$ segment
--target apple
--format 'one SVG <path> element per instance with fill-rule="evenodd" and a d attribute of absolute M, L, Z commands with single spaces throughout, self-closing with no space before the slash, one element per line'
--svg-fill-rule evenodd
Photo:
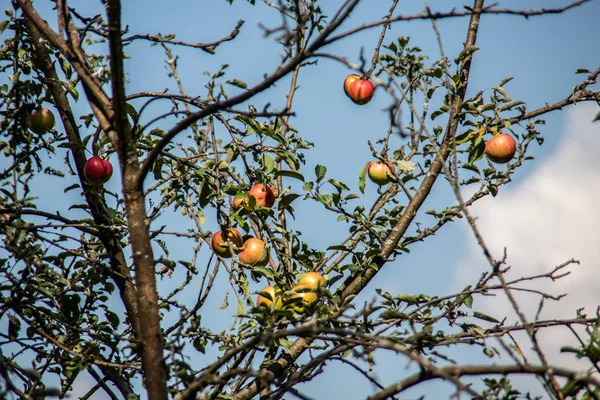
<path fill-rule="evenodd" d="M 351 83 L 348 88 L 348 97 L 355 103 L 359 105 L 363 105 L 368 103 L 372 99 L 374 92 L 374 87 L 373 83 L 366 79 L 361 78 Z"/>
<path fill-rule="evenodd" d="M 35 133 L 39 134 L 43 134 L 51 129 L 55 126 L 55 119 L 53 114 L 48 108 L 44 108 L 34 110 L 30 115 L 27 122 L 29 129 Z"/>
<path fill-rule="evenodd" d="M 113 170 L 112 164 L 108 161 L 101 158 L 97 156 L 93 156 L 87 160 L 84 169 L 84 173 L 85 177 L 89 183 L 94 184 L 103 184 L 107 182 L 110 178 L 112 176 Z"/>
<path fill-rule="evenodd" d="M 345 79 L 344 84 L 344 90 L 346 95 L 349 96 L 349 88 L 351 84 L 360 79 L 360 76 L 356 74 L 351 74 Z"/>
<path fill-rule="evenodd" d="M 294 286 L 291 290 L 297 293 L 291 295 L 287 300 L 287 305 L 297 312 L 302 313 L 308 310 L 313 303 L 315 303 L 318 297 L 311 287 L 307 285 L 303 285 L 299 284 L 299 285 Z"/>
<path fill-rule="evenodd" d="M 250 238 L 246 240 L 243 246 L 243 251 L 238 254 L 239 262 L 244 265 L 251 266 L 265 266 L 268 262 L 270 258 L 270 254 L 265 242 L 263 240 L 256 238 Z"/>
<path fill-rule="evenodd" d="M 231 242 L 234 248 L 238 248 L 242 246 L 243 242 L 242 236 L 238 230 L 234 228 L 226 228 L 225 231 L 226 235 L 226 239 L 223 238 L 223 230 L 218 231 L 212 236 L 211 241 L 211 247 L 214 252 L 218 255 L 224 258 L 229 258 L 232 256 L 227 239 Z"/>
<path fill-rule="evenodd" d="M 516 143 L 513 137 L 507 134 L 500 133 L 488 141 L 485 146 L 485 153 L 488 158 L 493 162 L 498 163 L 506 163 L 510 161 L 514 156 L 516 151 Z"/>
<path fill-rule="evenodd" d="M 275 309 L 281 309 L 282 307 L 281 291 L 279 289 L 276 294 L 274 286 L 270 285 L 262 289 L 261 292 L 269 295 L 269 297 L 259 294 L 257 298 L 257 307 L 261 307 L 270 308 L 275 300 Z"/>
<path fill-rule="evenodd" d="M 270 186 L 266 186 L 260 183 L 253 186 L 250 190 L 248 194 L 254 197 L 256 201 L 256 205 L 258 206 L 271 208 L 275 201 L 275 192 Z"/>
<path fill-rule="evenodd" d="M 245 199 L 241 199 L 241 198 L 234 197 L 232 202 L 233 208 L 237 208 L 241 206 L 242 204 L 246 203 Z"/>
<path fill-rule="evenodd" d="M 302 276 L 302 277 L 297 284 L 307 286 L 313 289 L 317 289 L 325 284 L 325 278 L 320 274 L 316 272 L 308 272 Z"/>
<path fill-rule="evenodd" d="M 391 177 L 394 176 L 394 172 L 395 168 L 392 162 L 384 162 L 378 161 L 376 162 L 371 162 L 368 167 L 368 175 L 371 181 L 379 185 L 384 185 L 388 183 L 392 180 Z"/>

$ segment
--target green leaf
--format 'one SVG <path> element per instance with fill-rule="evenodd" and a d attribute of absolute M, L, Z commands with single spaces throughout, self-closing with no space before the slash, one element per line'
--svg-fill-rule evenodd
<path fill-rule="evenodd" d="M 275 163 L 274 158 L 266 154 L 264 154 L 263 157 L 263 166 L 264 166 L 267 173 L 271 173 L 274 169 L 275 167 Z"/>
<path fill-rule="evenodd" d="M 287 208 L 290 204 L 300 196 L 299 194 L 295 194 L 291 193 L 291 194 L 284 195 L 280 201 L 278 207 L 279 210 L 283 210 Z"/>
<path fill-rule="evenodd" d="M 519 105 L 524 104 L 525 104 L 525 102 L 518 100 L 517 101 L 513 101 L 506 104 L 502 107 L 501 106 L 500 111 L 505 111 L 513 108 Z"/>
<path fill-rule="evenodd" d="M 469 154 L 469 157 L 468 162 L 471 164 L 482 159 L 485 151 L 485 142 L 482 141 L 475 145 Z"/>
<path fill-rule="evenodd" d="M 286 170 L 280 170 L 275 172 L 275 176 L 283 176 L 292 178 L 297 179 L 303 182 L 305 181 L 304 176 L 301 174 L 297 172 Z"/>
<path fill-rule="evenodd" d="M 330 206 L 332 202 L 333 198 L 332 195 L 328 194 L 319 194 L 316 196 L 316 200 L 325 205 Z"/>
<path fill-rule="evenodd" d="M 71 190 L 77 188 L 81 187 L 80 186 L 79 183 L 78 183 L 71 185 L 64 189 L 64 193 L 66 193 Z"/>
<path fill-rule="evenodd" d="M 243 89 L 247 89 L 248 85 L 244 82 L 237 79 L 232 79 L 234 80 L 228 80 L 226 83 Z"/>
<path fill-rule="evenodd" d="M 479 312 L 475 311 L 473 314 L 473 317 L 484 320 L 488 322 L 497 323 L 501 323 L 498 320 L 486 314 Z"/>
<path fill-rule="evenodd" d="M 115 313 L 107 310 L 106 312 L 105 310 L 105 315 L 108 321 L 114 329 L 118 329 L 120 322 L 118 315 Z"/>
<path fill-rule="evenodd" d="M 236 313 L 237 316 L 244 315 L 246 312 L 246 306 L 244 302 L 240 299 L 238 297 Z"/>
<path fill-rule="evenodd" d="M 358 186 L 359 184 L 359 189 L 364 195 L 364 191 L 366 183 L 366 175 L 368 167 L 370 163 L 371 162 L 367 162 L 360 171 L 359 174 L 359 181 Z"/>
<path fill-rule="evenodd" d="M 580 68 L 575 71 L 576 74 L 589 74 L 592 72 L 588 69 Z M 0 32 L 1 34 L 1 30 Z"/>
<path fill-rule="evenodd" d="M 456 64 L 458 64 L 470 55 L 480 49 L 479 48 L 478 46 L 471 45 L 473 46 L 468 46 L 464 48 L 461 52 L 454 60 Z"/>
<path fill-rule="evenodd" d="M 65 81 L 60 83 L 64 84 L 63 85 L 72 96 L 76 102 L 77 102 L 79 98 L 79 94 L 75 87 L 69 82 L 67 81 Z"/>
<path fill-rule="evenodd" d="M 464 299 L 464 303 L 468 308 L 472 308 L 473 300 L 473 299 L 472 295 L 469 295 L 468 297 Z"/>
<path fill-rule="evenodd" d="M 317 182 L 319 182 L 325 177 L 327 170 L 327 169 L 325 166 L 321 165 L 317 165 L 315 168 L 315 173 L 317 178 Z"/>
<path fill-rule="evenodd" d="M 328 182 L 334 186 L 340 193 L 345 190 L 349 190 L 349 186 L 348 188 L 345 184 L 334 179 L 329 179 Z"/>

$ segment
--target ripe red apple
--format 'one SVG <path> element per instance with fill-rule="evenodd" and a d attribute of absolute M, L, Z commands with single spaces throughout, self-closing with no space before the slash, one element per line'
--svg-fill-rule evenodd
<path fill-rule="evenodd" d="M 218 255 L 224 258 L 230 258 L 232 255 L 227 240 L 231 241 L 235 250 L 236 247 L 241 247 L 243 243 L 243 239 L 242 236 L 238 230 L 234 228 L 226 228 L 226 239 L 223 238 L 223 232 L 224 231 L 220 230 L 213 235 L 211 241 L 211 247 L 214 252 Z"/>
<path fill-rule="evenodd" d="M 374 94 L 374 87 L 373 83 L 366 79 L 358 79 L 351 83 L 348 88 L 348 95 L 351 100 L 355 103 L 361 105 L 367 104 L 372 98 Z"/>
<path fill-rule="evenodd" d="M 238 255 L 240 263 L 247 266 L 264 266 L 268 263 L 270 256 L 268 249 L 264 241 L 260 239 L 256 238 L 247 239 L 243 246 L 243 251 Z"/>
<path fill-rule="evenodd" d="M 308 310 L 317 299 L 317 294 L 312 291 L 313 289 L 307 285 L 295 285 L 291 290 L 297 293 L 291 295 L 286 302 L 295 312 L 302 313 Z"/>
<path fill-rule="evenodd" d="M 325 278 L 320 274 L 316 272 L 308 272 L 302 276 L 298 283 L 300 285 L 306 286 L 312 288 L 310 289 L 315 289 L 319 288 L 325 284 Z"/>
<path fill-rule="evenodd" d="M 485 153 L 488 158 L 493 162 L 498 163 L 506 163 L 510 161 L 514 156 L 516 151 L 516 143 L 513 137 L 507 134 L 500 133 L 488 141 L 485 146 Z"/>
<path fill-rule="evenodd" d="M 259 294 L 257 298 L 257 307 L 263 307 L 270 308 L 275 300 L 275 309 L 282 309 L 282 302 L 281 291 L 276 292 L 274 286 L 270 285 L 262 289 L 261 292 L 267 294 L 271 297 L 269 298 Z"/>
<path fill-rule="evenodd" d="M 35 133 L 39 134 L 43 134 L 51 129 L 55 126 L 55 119 L 53 113 L 49 109 L 45 108 L 33 110 L 29 116 L 28 121 L 27 120 L 29 129 Z"/>
<path fill-rule="evenodd" d="M 348 96 L 349 94 L 349 88 L 351 84 L 360 79 L 360 76 L 356 74 L 351 74 L 345 79 L 344 84 L 344 90 L 346 95 Z"/>
<path fill-rule="evenodd" d="M 113 170 L 112 164 L 107 160 L 105 160 L 97 156 L 93 156 L 87 160 L 84 169 L 84 174 L 89 183 L 94 184 L 103 184 L 107 182 L 110 178 L 112 176 Z"/>
<path fill-rule="evenodd" d="M 368 169 L 368 175 L 371 181 L 381 186 L 386 184 L 390 182 L 395 170 L 394 165 L 390 162 L 385 162 L 386 163 L 379 161 L 375 162 L 370 162 Z"/>
<path fill-rule="evenodd" d="M 256 206 L 259 206 L 271 208 L 275 201 L 275 195 L 274 191 L 270 186 L 266 186 L 260 183 L 253 186 L 250 190 L 249 195 L 254 197 L 256 201 Z M 235 200 L 234 203 L 235 206 Z"/>

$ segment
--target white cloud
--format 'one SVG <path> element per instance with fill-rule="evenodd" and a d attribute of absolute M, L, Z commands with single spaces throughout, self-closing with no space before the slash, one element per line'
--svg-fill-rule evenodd
<path fill-rule="evenodd" d="M 510 279 L 549 272 L 555 266 L 571 258 L 579 260 L 581 264 L 570 266 L 571 275 L 556 281 L 546 279 L 527 286 L 555 294 L 566 293 L 566 297 L 559 302 L 546 302 L 542 318 L 573 318 L 577 308 L 584 307 L 589 316 L 593 316 L 600 302 L 600 221 L 600 171 L 597 154 L 600 149 L 600 123 L 591 123 L 598 106 L 587 104 L 581 104 L 567 110 L 561 136 L 554 152 L 540 161 L 536 160 L 537 166 L 518 184 L 507 185 L 496 198 L 484 198 L 472 210 L 472 214 L 477 217 L 477 225 L 495 258 L 501 258 L 504 247 L 508 248 L 508 264 L 513 267 L 507 277 Z M 469 239 L 467 255 L 457 266 L 453 289 L 473 282 L 485 271 L 490 269 L 474 239 Z M 572 338 L 572 334 L 565 328 L 553 329 L 543 336 L 543 347 L 549 350 L 551 360 L 572 363 L 573 357 L 558 356 L 559 347 Z M 511 322 L 516 322 L 516 317 L 510 311 L 510 305 L 502 294 L 496 297 L 475 299 L 475 306 L 496 316 L 511 315 Z M 539 297 L 519 296 L 520 303 L 531 321 L 538 307 Z M 472 237 L 469 227 L 465 224 L 464 229 L 469 230 L 468 235 Z"/>

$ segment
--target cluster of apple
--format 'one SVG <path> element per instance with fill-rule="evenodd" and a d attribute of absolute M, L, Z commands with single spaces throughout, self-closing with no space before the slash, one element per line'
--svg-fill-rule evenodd
<path fill-rule="evenodd" d="M 241 234 L 236 228 L 225 228 L 215 233 L 211 239 L 211 249 L 218 255 L 224 258 L 230 258 L 236 254 L 240 263 L 247 266 L 264 266 L 269 262 L 270 256 L 268 248 L 263 240 L 256 238 L 249 238 L 244 242 Z M 269 208 L 273 206 L 276 197 L 274 191 L 270 186 L 260 183 L 253 186 L 247 194 L 254 198 L 256 206 L 265 207 Z M 244 199 L 236 199 L 232 202 L 235 208 L 240 207 L 248 202 Z"/>
<path fill-rule="evenodd" d="M 513 137 L 507 134 L 499 133 L 487 142 L 485 146 L 485 153 L 489 160 L 496 163 L 507 163 L 513 158 L 516 152 L 516 143 Z M 366 78 L 355 74 L 350 74 L 344 81 L 343 89 L 346 95 L 355 103 L 361 105 L 367 104 L 372 98 L 374 94 L 374 84 Z M 379 161 L 370 163 L 368 167 L 368 177 L 375 183 L 381 186 L 389 183 L 392 179 L 394 168 L 392 162 L 383 162 Z"/>
<path fill-rule="evenodd" d="M 113 172 L 112 164 L 107 160 L 105 160 L 97 156 L 93 156 L 86 161 L 84 168 L 84 175 L 88 182 L 92 184 L 104 184 L 109 180 Z M 40 108 L 31 112 L 27 121 L 29 129 L 33 132 L 41 135 L 51 130 L 55 125 L 55 118 L 51 110 L 47 108 Z"/>
<path fill-rule="evenodd" d="M 317 290 L 325 284 L 325 278 L 320 274 L 316 272 L 309 272 L 304 274 L 295 286 L 291 288 L 291 292 L 286 292 L 271 285 L 267 286 L 261 290 L 257 298 L 257 307 L 263 307 L 272 310 L 278 310 L 286 308 L 290 308 L 299 313 L 303 313 L 309 310 L 313 304 L 318 300 Z"/>

